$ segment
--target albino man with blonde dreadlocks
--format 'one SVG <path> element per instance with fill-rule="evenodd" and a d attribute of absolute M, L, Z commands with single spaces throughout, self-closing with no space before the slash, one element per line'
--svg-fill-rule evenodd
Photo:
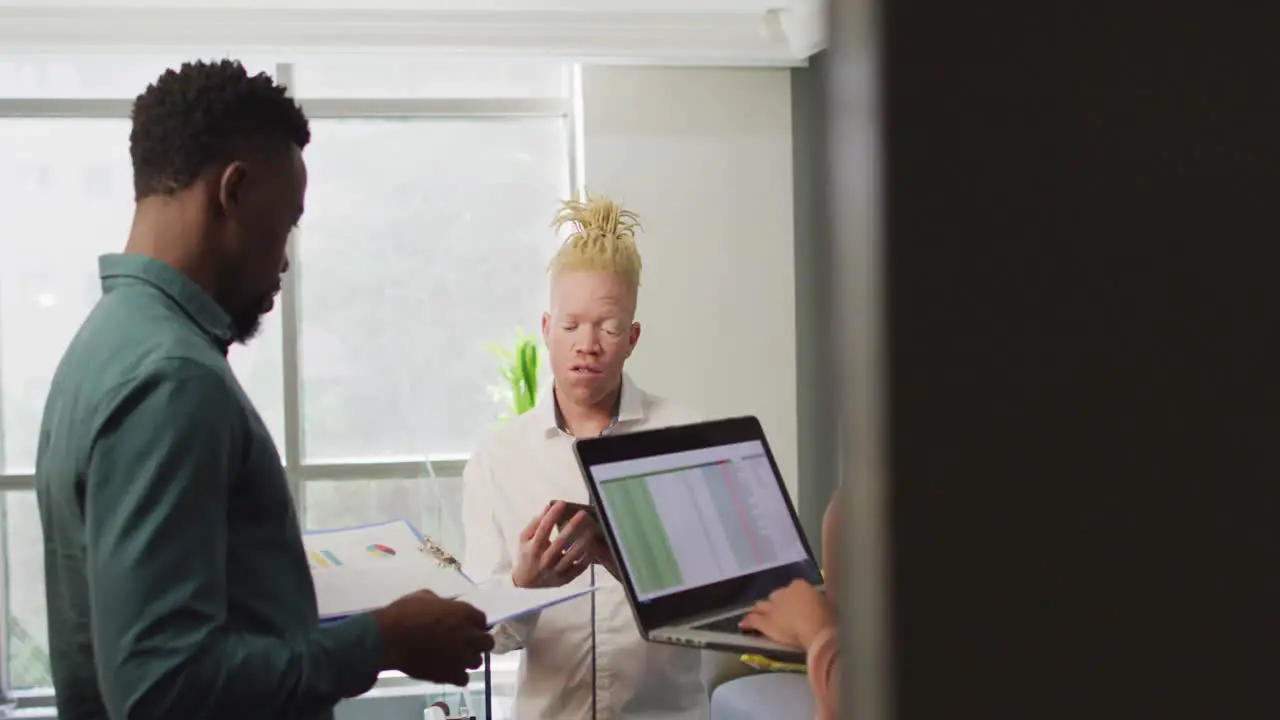
<path fill-rule="evenodd" d="M 693 422 L 700 418 L 692 412 L 639 389 L 622 370 L 640 338 L 640 325 L 634 321 L 642 263 L 634 241 L 640 218 L 606 198 L 587 196 L 586 200 L 565 202 L 553 224 L 572 231 L 550 264 L 551 303 L 541 322 L 553 375 L 552 386 L 541 393 L 537 407 L 494 430 L 471 458 L 464 475 L 465 570 L 475 581 L 533 587 L 598 584 L 597 594 L 543 610 L 540 614 L 500 625 L 494 632 L 496 653 L 524 649 L 515 701 L 516 719 L 576 720 L 587 718 L 667 718 L 697 720 L 707 717 L 707 694 L 701 680 L 701 654 L 695 650 L 647 644 L 640 638 L 610 555 L 584 512 L 572 513 L 563 502 L 588 503 L 587 493 L 572 451 L 572 439 Z M 557 520 L 568 524 L 556 535 Z"/>

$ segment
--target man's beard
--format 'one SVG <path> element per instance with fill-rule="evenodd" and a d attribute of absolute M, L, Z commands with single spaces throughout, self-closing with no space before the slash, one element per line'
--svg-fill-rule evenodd
<path fill-rule="evenodd" d="M 241 344 L 245 344 L 259 333 L 264 315 L 260 310 L 240 312 L 232 317 L 232 341 Z"/>
<path fill-rule="evenodd" d="M 232 316 L 232 341 L 241 344 L 245 344 L 256 336 L 261 329 L 263 317 L 271 310 L 274 304 L 272 294 L 265 297 L 251 308 L 240 311 Z"/>

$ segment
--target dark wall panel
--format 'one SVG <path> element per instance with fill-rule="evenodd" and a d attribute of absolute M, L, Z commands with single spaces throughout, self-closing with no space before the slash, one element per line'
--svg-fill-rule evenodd
<path fill-rule="evenodd" d="M 1280 294 L 1277 290 L 1280 193 L 1280 19 L 1276 3 L 1198 5 L 1161 3 L 1055 4 L 998 1 L 981 3 L 884 2 L 880 17 L 882 190 L 887 383 L 885 396 L 896 717 L 901 718 L 1280 718 Z M 858 132 L 835 109 L 832 137 Z M 836 242 L 859 241 L 843 227 Z"/>

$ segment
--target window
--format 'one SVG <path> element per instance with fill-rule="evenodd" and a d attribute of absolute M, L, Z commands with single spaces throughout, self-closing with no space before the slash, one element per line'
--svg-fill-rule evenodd
<path fill-rule="evenodd" d="M 121 249 L 131 221 L 132 189 L 128 150 L 128 121 L 122 119 L 0 118 L 0 157 L 6 158 L 6 167 L 0 170 L 0 190 L 9 202 L 0 217 L 0 423 L 2 446 L 0 467 L 6 475 L 28 475 L 33 471 L 40 418 L 54 368 L 72 335 L 98 297 L 97 255 Z M 279 317 L 275 314 L 266 320 L 262 337 L 233 356 L 237 372 L 258 401 L 264 417 L 280 439 L 283 425 Z"/>
<path fill-rule="evenodd" d="M 65 99 L 76 100 L 119 99 L 132 100 L 160 75 L 165 68 L 176 67 L 189 58 L 179 56 L 125 55 L 106 58 L 89 55 L 65 54 L 43 54 L 39 55 L 0 55 L 0 98 L 17 99 Z M 240 60 L 250 72 L 275 72 L 275 65 L 270 58 L 241 56 Z"/>
<path fill-rule="evenodd" d="M 277 308 L 250 345 L 232 347 L 230 362 L 275 436 L 305 527 L 313 530 L 397 518 L 409 520 L 456 553 L 463 552 L 460 512 L 462 460 L 505 408 L 493 393 L 501 383 L 490 343 L 507 341 L 517 327 L 534 330 L 545 301 L 545 266 L 558 244 L 548 225 L 556 202 L 572 188 L 568 67 L 559 63 L 503 59 L 298 56 L 294 58 L 249 58 L 245 65 L 287 79 L 312 119 L 307 213 L 292 243 L 293 265 Z M 0 192 L 5 201 L 0 217 L 0 689 L 17 691 L 24 706 L 50 705 L 41 533 L 32 479 L 38 429 L 53 370 L 72 335 L 100 294 L 96 257 L 123 248 L 133 211 L 127 120 L 131 99 L 180 58 L 137 56 L 49 56 L 0 56 Z M 494 658 L 494 692 L 513 685 L 514 658 Z"/>
<path fill-rule="evenodd" d="M 453 510 L 460 508 L 462 489 L 460 472 L 451 472 L 448 476 L 431 479 L 425 476 L 397 479 L 392 478 L 325 480 L 310 481 L 306 487 L 306 505 L 303 519 L 304 527 L 309 530 L 374 523 L 391 519 L 405 520 L 420 528 L 433 528 L 432 536 L 446 548 L 454 550 L 462 547 L 463 534 L 460 515 Z"/>
<path fill-rule="evenodd" d="M 7 608 L 4 631 L 7 637 L 6 647 L 8 654 L 6 666 L 11 687 L 22 688 L 42 687 L 50 685 L 46 615 L 41 527 L 36 508 L 35 492 L 30 491 L 6 492 L 0 507 L 0 518 L 5 521 L 0 537 L 0 548 L 5 551 L 5 573 L 8 585 L 20 591 L 8 593 L 6 601 L 0 604 Z"/>
<path fill-rule="evenodd" d="M 560 99 L 569 97 L 570 66 L 554 61 L 527 59 L 516 61 L 507 58 L 450 55 L 397 57 L 389 59 L 372 56 L 304 56 L 291 57 L 295 71 L 293 75 L 295 94 L 301 98 L 347 98 L 370 99 L 398 98 L 495 99 Z"/>
<path fill-rule="evenodd" d="M 555 117 L 491 120 L 318 120 L 307 156 L 310 172 L 307 214 L 301 226 L 297 252 L 303 404 L 303 456 L 306 461 L 331 462 L 354 458 L 451 454 L 467 449 L 501 411 L 489 390 L 495 379 L 493 355 L 482 340 L 502 340 L 515 326 L 536 327 L 546 289 L 545 268 L 551 256 L 548 202 L 566 187 L 566 133 Z"/>

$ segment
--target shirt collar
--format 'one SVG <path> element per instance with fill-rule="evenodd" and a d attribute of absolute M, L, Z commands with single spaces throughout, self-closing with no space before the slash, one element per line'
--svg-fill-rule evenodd
<path fill-rule="evenodd" d="M 628 374 L 623 372 L 621 390 L 610 424 L 604 432 L 609 433 L 621 423 L 646 419 L 646 415 L 643 391 L 632 381 Z M 541 390 L 539 402 L 531 412 L 539 419 L 538 426 L 549 438 L 561 433 L 563 424 L 561 414 L 555 398 L 554 380 Z"/>
<path fill-rule="evenodd" d="M 152 286 L 167 296 L 209 337 L 226 353 L 233 335 L 232 321 L 228 313 L 201 287 L 188 277 L 169 264 L 147 256 L 131 253 L 115 253 L 99 256 L 99 270 L 104 296 L 118 288 L 141 283 Z"/>

